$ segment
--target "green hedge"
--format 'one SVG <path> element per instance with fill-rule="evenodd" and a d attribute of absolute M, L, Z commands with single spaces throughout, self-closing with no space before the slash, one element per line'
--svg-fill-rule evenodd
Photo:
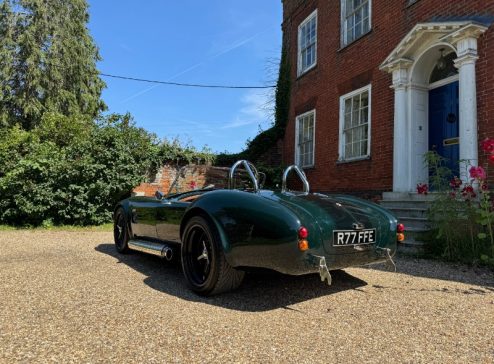
<path fill-rule="evenodd" d="M 97 123 L 92 122 L 80 117 L 69 117 L 53 114 L 49 114 L 44 117 L 40 127 L 28 132 L 19 128 L 1 129 L 0 135 L 0 222 L 15 225 L 41 225 L 62 224 L 95 225 L 110 221 L 113 205 L 120 199 L 126 196 L 133 187 L 140 183 L 149 168 L 157 162 L 158 144 L 152 135 L 143 130 L 132 125 L 128 117 L 112 116 Z"/>
<path fill-rule="evenodd" d="M 85 225 L 97 225 L 110 221 L 113 208 L 116 202 L 128 196 L 133 188 L 144 180 L 151 170 L 166 162 L 183 162 L 212 161 L 213 155 L 206 150 L 199 152 L 189 147 L 181 147 L 178 141 L 159 141 L 156 136 L 134 125 L 129 115 L 111 115 L 96 122 L 80 117 L 68 117 L 57 114 L 46 114 L 39 126 L 29 132 L 17 127 L 0 129 L 0 223 L 15 225 L 58 225 L 62 224 Z"/>

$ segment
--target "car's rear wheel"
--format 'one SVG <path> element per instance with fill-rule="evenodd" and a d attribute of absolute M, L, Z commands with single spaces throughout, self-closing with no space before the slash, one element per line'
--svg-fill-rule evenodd
<path fill-rule="evenodd" d="M 208 296 L 232 290 L 238 287 L 242 281 L 245 273 L 230 266 L 226 260 L 216 229 L 202 216 L 195 216 L 189 220 L 184 230 L 182 242 L 182 265 L 184 274 L 191 289 L 198 294 Z"/>
<path fill-rule="evenodd" d="M 118 208 L 114 216 L 114 240 L 116 248 L 119 253 L 126 253 L 130 250 L 128 246 L 129 236 L 129 231 L 127 219 L 124 211 L 122 208 Z"/>

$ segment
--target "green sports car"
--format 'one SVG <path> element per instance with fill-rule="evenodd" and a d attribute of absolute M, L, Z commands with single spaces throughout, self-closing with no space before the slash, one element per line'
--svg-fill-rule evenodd
<path fill-rule="evenodd" d="M 403 240 L 403 227 L 390 212 L 371 202 L 346 195 L 329 195 L 309 192 L 309 185 L 303 171 L 293 164 L 284 171 L 281 192 L 262 189 L 262 176 L 250 162 L 242 160 L 235 163 L 229 171 L 228 188 L 224 189 L 207 188 L 164 196 L 159 190 L 154 197 L 134 197 L 118 202 L 114 212 L 114 236 L 116 248 L 121 254 L 134 250 L 154 254 L 170 260 L 176 255 L 180 257 L 185 277 L 191 289 L 201 295 L 212 295 L 235 289 L 241 284 L 246 270 L 250 268 L 265 268 L 291 275 L 298 275 L 319 272 L 321 279 L 331 284 L 331 270 L 382 262 L 387 262 L 394 267 L 392 257 L 396 250 L 397 242 Z M 289 191 L 286 186 L 287 176 L 293 170 L 302 180 L 303 191 Z M 240 189 L 235 188 L 239 168 L 248 177 L 249 185 Z"/>

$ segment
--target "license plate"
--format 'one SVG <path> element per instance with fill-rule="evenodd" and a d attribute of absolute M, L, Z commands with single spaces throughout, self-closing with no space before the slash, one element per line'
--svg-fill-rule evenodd
<path fill-rule="evenodd" d="M 348 246 L 364 244 L 371 244 L 376 242 L 376 229 L 365 229 L 361 230 L 333 230 L 333 246 Z"/>

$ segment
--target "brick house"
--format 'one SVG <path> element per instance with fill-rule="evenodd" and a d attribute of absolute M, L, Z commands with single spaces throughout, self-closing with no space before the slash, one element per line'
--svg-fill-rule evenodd
<path fill-rule="evenodd" d="M 283 27 L 284 41 L 290 56 L 292 86 L 289 118 L 283 145 L 283 160 L 285 164 L 296 163 L 304 168 L 314 191 L 344 191 L 376 196 L 386 191 L 415 192 L 417 183 L 428 182 L 428 170 L 424 167 L 423 156 L 430 149 L 452 160 L 450 167 L 466 179 L 465 167 L 458 169 L 458 160 L 470 160 L 472 164 L 485 163 L 483 155 L 479 151 L 479 141 L 494 136 L 494 28 L 494 0 L 283 0 Z"/>

